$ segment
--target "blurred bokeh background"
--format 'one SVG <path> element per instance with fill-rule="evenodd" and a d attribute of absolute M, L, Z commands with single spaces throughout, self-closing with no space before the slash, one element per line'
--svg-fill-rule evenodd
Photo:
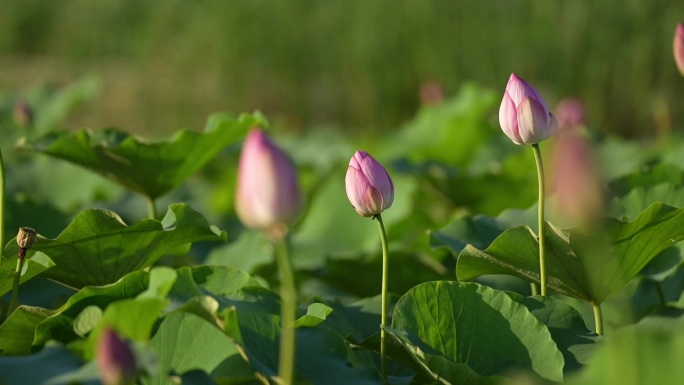
<path fill-rule="evenodd" d="M 678 73 L 672 59 L 672 40 L 677 20 L 684 19 L 684 1 L 668 0 L 544 1 L 516 0 L 452 1 L 393 0 L 297 1 L 255 0 L 251 1 L 63 0 L 9 0 L 0 2 L 0 110 L 8 112 L 18 97 L 36 103 L 50 88 L 74 93 L 65 103 L 78 105 L 61 124 L 69 128 L 117 126 L 125 130 L 155 136 L 183 128 L 201 128 L 210 112 L 262 110 L 271 121 L 288 130 L 301 131 L 329 124 L 354 132 L 377 134 L 390 132 L 414 116 L 421 103 L 420 91 L 451 97 L 468 81 L 502 93 L 510 72 L 515 72 L 539 88 L 551 106 L 566 96 L 576 96 L 586 102 L 590 124 L 601 131 L 633 137 L 647 137 L 676 128 L 676 122 L 684 122 L 684 79 Z"/>

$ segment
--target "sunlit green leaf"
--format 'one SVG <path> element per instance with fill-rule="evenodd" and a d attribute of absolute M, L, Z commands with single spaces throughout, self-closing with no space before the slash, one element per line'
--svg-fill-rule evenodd
<path fill-rule="evenodd" d="M 185 204 L 175 204 L 170 206 L 166 216 L 162 221 L 143 219 L 130 226 L 126 225 L 117 214 L 110 211 L 94 209 L 82 212 L 72 222 L 55 240 L 38 237 L 31 251 L 39 251 L 48 255 L 55 265 L 45 276 L 72 287 L 81 288 L 88 285 L 97 286 L 114 282 L 128 273 L 150 265 L 162 256 L 187 252 L 192 242 L 225 240 L 225 234 L 209 226 L 203 216 Z M 5 253 L 14 253 L 17 248 L 16 244 L 10 244 Z"/>
<path fill-rule="evenodd" d="M 193 314 L 185 312 L 173 312 L 166 317 L 149 343 L 158 354 L 160 360 L 159 375 L 165 375 L 172 371 L 179 374 L 195 369 L 199 369 L 209 373 L 224 365 L 229 365 L 232 372 L 232 377 L 253 378 L 253 374 L 246 362 L 242 359 L 236 346 L 218 327 Z M 226 366 L 222 369 L 226 371 Z"/>
<path fill-rule="evenodd" d="M 16 252 L 18 248 L 13 240 L 5 252 L 5 257 L 0 265 L 0 296 L 11 291 L 15 274 L 17 262 Z M 38 252 L 28 255 L 21 272 L 20 283 L 21 284 L 29 280 L 55 266 L 54 262 L 42 252 Z"/>
<path fill-rule="evenodd" d="M 181 130 L 171 140 L 164 142 L 149 142 L 115 129 L 107 129 L 93 133 L 87 130 L 72 132 L 54 132 L 34 142 L 23 144 L 27 147 L 39 152 L 77 164 L 109 178 L 152 199 L 157 198 L 180 184 L 203 167 L 227 146 L 241 140 L 250 127 L 263 124 L 263 116 L 244 114 L 237 118 L 219 114 L 210 117 L 203 133 Z"/>
<path fill-rule="evenodd" d="M 672 384 L 679 383 L 684 377 L 684 367 L 681 363 L 681 359 L 684 355 L 684 325 L 682 316 L 670 319 L 661 319 L 656 322 L 646 319 L 638 324 L 616 331 L 610 338 L 596 353 L 590 365 L 583 371 L 576 376 L 568 378 L 567 383 L 573 385 L 612 385 L 635 384 Z"/>
<path fill-rule="evenodd" d="M 605 234 L 602 238 L 574 233 L 567 234 L 547 223 L 547 270 L 549 287 L 561 293 L 592 302 L 601 303 L 637 275 L 646 264 L 662 251 L 684 238 L 684 209 L 678 209 L 656 202 L 631 222 L 608 221 L 605 225 Z M 535 282 L 539 282 L 538 252 L 539 246 L 534 234 L 527 227 L 514 227 L 503 233 L 483 252 L 469 245 L 460 253 L 457 268 L 457 276 L 462 280 L 468 280 L 483 274 L 510 274 Z"/>
<path fill-rule="evenodd" d="M 50 340 L 56 340 L 67 343 L 80 337 L 73 331 L 73 323 L 80 313 L 88 306 L 96 306 L 104 310 L 109 304 L 122 299 L 133 298 L 146 290 L 150 273 L 137 271 L 127 275 L 117 283 L 99 287 L 86 287 L 75 294 L 53 315 L 47 318 L 37 326 L 33 346 L 41 346 Z"/>
<path fill-rule="evenodd" d="M 395 308 L 392 323 L 392 335 L 400 341 L 427 375 L 446 384 L 489 383 L 489 377 L 506 376 L 517 370 L 530 370 L 542 377 L 554 381 L 562 381 L 564 360 L 546 326 L 541 323 L 522 305 L 511 299 L 506 293 L 473 283 L 439 281 L 420 284 L 401 297 Z"/>
<path fill-rule="evenodd" d="M 306 314 L 295 321 L 294 326 L 297 327 L 312 327 L 317 325 L 326 320 L 327 316 L 334 310 L 332 308 L 324 304 L 320 303 L 314 303 L 309 305 Z"/>

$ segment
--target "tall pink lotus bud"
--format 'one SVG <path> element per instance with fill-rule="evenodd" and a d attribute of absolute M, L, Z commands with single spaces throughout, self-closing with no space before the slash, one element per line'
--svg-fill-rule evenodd
<path fill-rule="evenodd" d="M 678 69 L 680 74 L 684 75 L 684 24 L 680 23 L 677 24 L 673 43 L 673 48 L 674 58 Z"/>
<path fill-rule="evenodd" d="M 558 103 L 555 110 L 555 116 L 558 122 L 558 126 L 561 128 L 569 128 L 582 126 L 586 126 L 586 116 L 584 104 L 578 98 L 565 98 Z"/>
<path fill-rule="evenodd" d="M 248 227 L 272 233 L 278 232 L 289 222 L 295 219 L 299 214 L 302 207 L 296 169 L 290 158 L 272 142 L 264 132 L 259 129 L 252 129 L 245 140 L 239 162 L 237 185 L 235 204 L 237 214 L 242 223 Z"/>
<path fill-rule="evenodd" d="M 562 131 L 558 137 L 554 148 L 550 173 L 552 178 L 552 187 L 555 199 L 555 212 L 561 219 L 569 224 L 586 224 L 600 218 L 603 212 L 604 203 L 601 188 L 601 181 L 600 172 L 590 144 L 581 131 L 576 129 Z"/>
<path fill-rule="evenodd" d="M 351 159 L 347 171 L 345 181 L 347 195 L 352 205 L 359 214 L 365 217 L 371 217 L 379 214 L 390 207 L 394 199 L 394 186 L 391 178 L 383 166 L 370 155 L 363 151 L 357 151 Z"/>
<path fill-rule="evenodd" d="M 112 329 L 107 327 L 103 331 L 97 346 L 97 352 L 96 361 L 99 368 L 101 378 L 104 385 L 123 385 L 132 384 L 136 379 L 138 372 L 135 358 L 130 348 L 119 337 Z"/>
<path fill-rule="evenodd" d="M 505 134 L 516 144 L 535 144 L 548 138 L 555 133 L 557 126 L 556 118 L 550 113 L 545 101 L 537 91 L 514 73 L 509 78 L 499 112 L 500 125 Z"/>

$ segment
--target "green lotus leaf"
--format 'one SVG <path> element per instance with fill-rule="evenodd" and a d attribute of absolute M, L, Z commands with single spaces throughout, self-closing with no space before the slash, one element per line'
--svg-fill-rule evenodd
<path fill-rule="evenodd" d="M 265 124 L 265 118 L 257 113 L 253 115 L 243 114 L 236 118 L 223 114 L 214 115 L 209 118 L 203 133 L 181 130 L 169 141 L 159 142 L 149 142 L 119 130 L 110 128 L 95 132 L 84 130 L 73 132 L 53 132 L 33 142 L 22 141 L 19 145 L 56 158 L 65 160 L 91 170 L 151 199 L 155 199 L 177 186 L 202 168 L 225 148 L 241 140 L 250 127 Z"/>

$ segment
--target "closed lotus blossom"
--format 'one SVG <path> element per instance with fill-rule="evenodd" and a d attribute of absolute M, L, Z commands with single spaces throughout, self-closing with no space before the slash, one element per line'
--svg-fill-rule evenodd
<path fill-rule="evenodd" d="M 604 207 L 600 173 L 590 144 L 579 129 L 570 129 L 564 131 L 559 135 L 553 151 L 553 161 L 551 165 L 552 188 L 554 192 L 555 202 L 555 213 L 568 225 L 574 225 L 591 223 L 601 217 Z"/>
<path fill-rule="evenodd" d="M 679 23 L 677 24 L 673 43 L 673 51 L 675 62 L 680 73 L 684 76 L 684 24 Z"/>
<path fill-rule="evenodd" d="M 278 231 L 280 227 L 293 220 L 299 215 L 301 207 L 301 201 L 297 175 L 295 167 L 289 157 L 272 142 L 264 132 L 258 129 L 253 129 L 247 136 L 240 156 L 235 201 L 236 213 L 244 225 L 251 228 L 269 232 Z"/>
<path fill-rule="evenodd" d="M 555 110 L 555 116 L 557 120 L 559 128 L 572 128 L 586 125 L 586 114 L 585 107 L 581 100 L 574 98 L 565 98 L 558 103 Z"/>
<path fill-rule="evenodd" d="M 391 206 L 394 199 L 394 186 L 391 178 L 383 166 L 370 155 L 363 151 L 357 151 L 351 159 L 348 168 L 345 180 L 346 190 L 347 195 L 352 205 L 359 214 L 365 217 L 371 217 L 379 214 Z"/>
<path fill-rule="evenodd" d="M 555 117 L 550 113 L 546 103 L 539 93 L 530 85 L 515 74 L 511 74 L 500 106 L 499 117 L 501 127 L 505 134 L 516 144 L 534 144 L 542 141 L 553 135 L 558 127 Z"/>
<path fill-rule="evenodd" d="M 112 329 L 107 327 L 103 331 L 98 344 L 96 360 L 100 373 L 103 385 L 121 385 L 132 384 L 137 376 L 137 367 L 135 358 L 132 351 L 126 344 Z"/>

